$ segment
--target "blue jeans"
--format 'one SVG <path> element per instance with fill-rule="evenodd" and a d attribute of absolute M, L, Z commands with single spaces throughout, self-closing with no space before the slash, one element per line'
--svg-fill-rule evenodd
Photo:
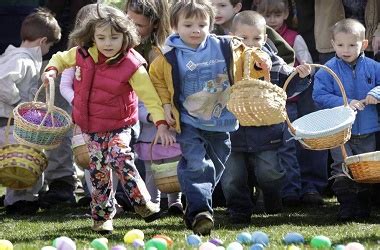
<path fill-rule="evenodd" d="M 251 199 L 250 188 L 248 184 L 248 174 L 251 173 L 250 169 L 252 166 L 255 177 L 255 181 L 258 187 L 262 190 L 264 195 L 269 194 L 277 193 L 279 197 L 285 174 L 285 170 L 279 164 L 277 154 L 277 150 L 266 150 L 268 151 L 256 152 L 232 152 L 226 163 L 226 168 L 221 179 L 222 188 L 226 199 L 226 204 L 231 216 L 235 215 L 242 215 L 251 216 L 253 209 L 253 205 Z"/>
<path fill-rule="evenodd" d="M 181 145 L 182 157 L 178 165 L 178 177 L 181 187 L 181 191 L 185 194 L 187 203 L 186 207 L 185 216 L 188 221 L 192 223 L 196 215 L 201 212 L 207 211 L 213 214 L 212 205 L 212 193 L 216 185 L 219 181 L 225 168 L 225 164 L 231 152 L 231 147 L 230 134 L 227 132 L 215 132 L 202 130 L 186 124 L 181 123 L 181 133 L 177 135 L 177 142 Z"/>
<path fill-rule="evenodd" d="M 180 145 L 182 153 L 182 157 L 178 165 L 178 176 L 181 187 L 181 191 L 185 194 L 187 202 L 185 213 L 186 218 L 191 224 L 196 215 L 201 212 L 207 211 L 213 214 L 212 203 L 212 193 L 224 170 L 226 161 L 230 154 L 231 150 L 231 145 L 229 133 L 225 132 L 214 132 L 201 130 L 189 125 L 181 123 L 181 133 L 177 135 L 177 141 Z"/>

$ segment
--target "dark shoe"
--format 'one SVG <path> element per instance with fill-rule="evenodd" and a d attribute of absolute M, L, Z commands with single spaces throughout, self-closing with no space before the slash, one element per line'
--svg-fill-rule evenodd
<path fill-rule="evenodd" d="M 40 206 L 40 207 L 45 209 L 56 205 L 60 205 L 64 204 L 73 205 L 76 203 L 76 199 L 74 193 L 74 187 L 67 183 L 68 182 L 60 181 L 53 181 L 49 186 L 49 190 L 45 193 L 40 194 L 39 200 Z"/>
<path fill-rule="evenodd" d="M 4 196 L 3 194 L 0 198 L 0 207 L 4 207 L 5 194 Z"/>
<path fill-rule="evenodd" d="M 11 205 L 6 206 L 5 209 L 7 215 L 35 215 L 37 212 L 39 208 L 39 204 L 38 201 L 28 201 L 20 200 L 22 201 L 18 201 Z"/>
<path fill-rule="evenodd" d="M 136 213 L 140 215 L 145 221 L 145 222 L 149 223 L 154 221 L 162 217 L 162 212 L 161 212 L 159 204 L 154 203 L 150 201 L 143 205 L 135 206 L 134 208 Z"/>
<path fill-rule="evenodd" d="M 92 200 L 92 198 L 87 196 L 83 196 L 85 197 L 80 198 L 77 203 L 76 206 L 79 207 L 89 207 Z"/>
<path fill-rule="evenodd" d="M 251 215 L 239 213 L 234 213 L 229 216 L 229 223 L 232 224 L 250 224 L 251 222 Z"/>
<path fill-rule="evenodd" d="M 301 201 L 299 197 L 294 195 L 294 197 L 292 194 L 291 196 L 287 196 L 283 198 L 282 199 L 283 206 L 288 207 L 295 207 L 300 205 L 301 203 Z"/>
<path fill-rule="evenodd" d="M 204 236 L 210 235 L 211 231 L 214 227 L 214 223 L 212 215 L 208 212 L 201 212 L 196 215 L 192 224 L 192 229 L 194 233 L 195 234 L 199 235 Z"/>
<path fill-rule="evenodd" d="M 274 214 L 281 213 L 283 210 L 282 199 L 279 195 L 270 193 L 266 194 L 264 192 L 264 197 L 265 213 L 270 214 Z"/>
<path fill-rule="evenodd" d="M 324 203 L 324 201 L 322 197 L 319 193 L 305 193 L 302 197 L 302 199 L 301 199 L 304 204 L 309 205 L 317 206 L 325 204 Z"/>
<path fill-rule="evenodd" d="M 183 209 L 181 204 L 181 206 L 178 204 L 175 204 L 171 205 L 168 209 L 167 214 L 173 216 L 182 215 L 184 214 Z"/>

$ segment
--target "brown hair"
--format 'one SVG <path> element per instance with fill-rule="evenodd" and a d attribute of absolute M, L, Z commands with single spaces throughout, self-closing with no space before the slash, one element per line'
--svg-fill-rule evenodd
<path fill-rule="evenodd" d="M 106 5 L 101 4 L 97 4 L 97 8 L 96 11 L 89 12 L 88 17 L 84 20 L 85 24 L 75 28 L 69 37 L 74 43 L 80 46 L 85 47 L 89 47 L 93 46 L 94 35 L 96 27 L 110 25 L 114 31 L 119 32 L 123 34 L 123 50 L 127 50 L 134 47 L 140 43 L 138 33 L 134 24 L 127 16 L 124 12 L 114 7 Z"/>
<path fill-rule="evenodd" d="M 154 45 L 162 47 L 166 38 L 171 34 L 169 15 L 169 7 L 168 0 L 126 0 L 125 11 L 126 12 L 130 10 L 138 14 L 144 15 L 146 17 L 150 19 L 151 24 L 158 26 L 153 32 L 152 36 L 153 34 Z"/>
<path fill-rule="evenodd" d="M 337 22 L 332 28 L 332 39 L 334 39 L 334 36 L 338 33 L 354 34 L 359 40 L 364 40 L 365 38 L 365 28 L 363 24 L 358 21 L 354 19 L 346 18 L 348 19 L 343 19 Z"/>
<path fill-rule="evenodd" d="M 21 26 L 20 35 L 22 41 L 34 41 L 38 39 L 43 37 L 47 37 L 47 42 L 51 42 L 56 43 L 61 39 L 61 29 L 57 21 L 49 10 L 44 8 L 37 8 L 36 11 L 28 15 L 23 21 Z"/>
<path fill-rule="evenodd" d="M 255 11 L 250 10 L 246 10 L 236 14 L 233 19 L 231 27 L 231 31 L 234 33 L 238 25 L 243 24 L 256 27 L 261 28 L 265 31 L 266 31 L 266 21 L 264 17 L 262 15 Z"/>
<path fill-rule="evenodd" d="M 235 7 L 236 4 L 242 3 L 242 0 L 229 0 L 231 4 L 231 5 Z"/>
<path fill-rule="evenodd" d="M 179 0 L 171 5 L 170 12 L 171 15 L 170 22 L 172 28 L 176 28 L 178 24 L 179 18 L 182 14 L 186 18 L 194 17 L 205 18 L 209 18 L 210 24 L 210 29 L 212 31 L 215 17 L 215 10 L 210 1 L 208 0 Z"/>
<path fill-rule="evenodd" d="M 277 14 L 284 13 L 284 12 L 289 13 L 289 5 L 287 0 L 261 0 L 261 1 L 257 8 L 257 11 L 261 14 L 266 16 L 271 14 L 273 13 Z"/>

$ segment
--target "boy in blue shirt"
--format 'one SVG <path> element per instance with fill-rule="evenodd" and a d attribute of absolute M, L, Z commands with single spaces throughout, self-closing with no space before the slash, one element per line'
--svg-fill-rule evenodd
<path fill-rule="evenodd" d="M 332 44 L 337 56 L 328 61 L 325 65 L 332 69 L 338 76 L 342 82 L 346 92 L 350 107 L 357 111 L 356 119 L 353 125 L 351 138 L 345 145 L 348 156 L 375 151 L 375 132 L 379 130 L 378 117 L 376 105 L 380 99 L 380 64 L 372 59 L 366 57 L 363 52 L 368 47 L 368 41 L 365 37 L 365 28 L 359 21 L 352 19 L 343 19 L 334 25 L 332 31 Z M 333 159 L 332 170 L 332 174 L 335 178 L 332 188 L 340 204 L 340 210 L 338 214 L 338 220 L 345 221 L 366 218 L 370 216 L 370 185 L 356 183 L 345 175 L 342 170 L 343 157 L 340 148 L 331 149 L 331 154 Z M 332 76 L 323 70 L 319 70 L 315 76 L 315 82 L 313 92 L 313 98 L 318 106 L 325 109 L 343 105 L 343 101 L 342 94 Z"/>

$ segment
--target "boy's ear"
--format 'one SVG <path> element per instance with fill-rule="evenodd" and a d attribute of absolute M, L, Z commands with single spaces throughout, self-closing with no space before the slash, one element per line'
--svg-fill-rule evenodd
<path fill-rule="evenodd" d="M 41 39 L 40 37 L 39 44 L 40 46 L 45 43 L 47 43 L 48 39 L 47 37 L 42 37 Z"/>
<path fill-rule="evenodd" d="M 364 51 L 368 46 L 369 42 L 366 38 L 365 40 L 363 40 L 361 51 Z"/>
<path fill-rule="evenodd" d="M 237 3 L 233 8 L 235 12 L 235 14 L 239 12 L 240 12 L 240 11 L 242 8 L 242 3 L 240 2 L 241 3 Z"/>

